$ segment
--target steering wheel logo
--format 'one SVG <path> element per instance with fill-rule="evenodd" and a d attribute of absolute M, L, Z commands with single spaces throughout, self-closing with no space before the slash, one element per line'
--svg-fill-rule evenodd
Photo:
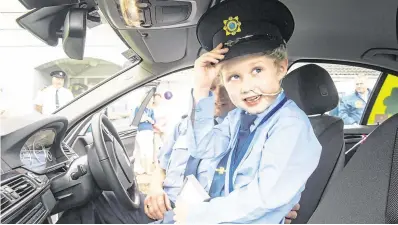
<path fill-rule="evenodd" d="M 53 160 L 52 153 L 48 150 L 46 150 L 46 155 L 47 161 L 51 161 L 50 162 Z"/>

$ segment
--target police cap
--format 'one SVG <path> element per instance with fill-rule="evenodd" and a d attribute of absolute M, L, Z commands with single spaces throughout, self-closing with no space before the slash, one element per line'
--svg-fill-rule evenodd
<path fill-rule="evenodd" d="M 210 51 L 215 48 L 218 44 L 223 43 L 229 50 L 224 59 L 228 59 L 239 56 L 256 53 L 264 52 L 268 50 L 272 50 L 282 45 L 285 45 L 292 35 L 294 28 L 294 20 L 292 15 L 288 8 L 282 3 L 277 0 L 227 0 L 210 9 L 202 16 L 198 23 L 197 30 L 197 37 L 201 45 L 205 50 Z"/>
<path fill-rule="evenodd" d="M 66 77 L 66 73 L 63 71 L 54 71 L 50 73 L 50 76 L 60 78 L 64 78 Z"/>

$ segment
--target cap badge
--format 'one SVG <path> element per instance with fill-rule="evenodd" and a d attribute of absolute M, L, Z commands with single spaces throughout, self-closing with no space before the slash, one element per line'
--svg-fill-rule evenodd
<path fill-rule="evenodd" d="M 223 30 L 225 30 L 226 34 L 226 36 L 233 35 L 237 35 L 235 34 L 241 32 L 241 23 L 238 16 L 234 16 L 236 17 L 229 17 L 228 20 L 225 20 L 223 21 L 224 25 Z"/>

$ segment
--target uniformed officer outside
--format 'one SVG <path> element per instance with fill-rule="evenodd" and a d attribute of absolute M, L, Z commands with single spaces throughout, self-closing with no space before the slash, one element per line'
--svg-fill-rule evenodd
<path fill-rule="evenodd" d="M 361 119 L 364 112 L 365 107 L 370 97 L 371 91 L 368 87 L 368 80 L 367 76 L 363 74 L 358 74 L 355 79 L 355 84 L 356 88 L 354 93 L 344 97 L 342 100 L 340 108 L 339 115 L 343 120 L 345 125 L 354 125 L 359 124 Z"/>
<path fill-rule="evenodd" d="M 141 194 L 141 208 L 137 210 L 128 210 L 123 207 L 116 198 L 113 192 L 109 191 L 104 192 L 90 204 L 94 204 L 94 210 L 87 206 L 77 209 L 68 210 L 63 216 L 59 222 L 64 223 L 104 223 L 143 224 L 163 220 L 162 223 L 171 223 L 173 219 L 172 209 L 182 186 L 185 175 L 187 175 L 188 164 L 192 161 L 187 148 L 186 138 L 187 126 L 189 121 L 187 116 L 183 116 L 180 122 L 176 125 L 171 134 L 167 137 L 158 157 L 159 161 L 158 166 L 152 176 L 148 195 Z M 228 112 L 235 108 L 230 100 L 224 87 L 216 79 L 211 88 L 215 98 L 214 122 L 217 124 L 222 122 Z M 209 192 L 212 184 L 213 176 L 217 173 L 225 173 L 224 168 L 217 168 L 220 159 L 206 159 L 200 161 L 196 168 L 195 175 L 203 187 Z M 298 210 L 300 205 L 296 205 L 286 217 L 286 223 L 289 223 L 298 216 L 296 210 Z"/>
<path fill-rule="evenodd" d="M 73 96 L 72 92 L 68 89 L 64 87 L 64 81 L 66 77 L 66 73 L 62 71 L 54 71 L 49 74 L 52 76 L 52 85 L 46 88 L 39 92 L 37 97 L 35 100 L 35 110 L 43 114 L 47 115 L 51 114 L 59 108 L 63 106 L 73 100 Z"/>
<path fill-rule="evenodd" d="M 175 221 L 182 224 L 197 223 L 281 223 L 286 215 L 299 201 L 307 181 L 318 165 L 322 147 L 317 139 L 307 116 L 293 101 L 287 99 L 281 88 L 282 79 L 286 75 L 288 66 L 286 43 L 293 33 L 294 23 L 291 13 L 280 1 L 268 0 L 228 0 L 208 10 L 199 21 L 197 29 L 197 36 L 202 47 L 209 51 L 196 60 L 194 70 L 193 109 L 189 116 L 187 135 L 188 150 L 193 157 L 205 159 L 209 158 L 228 157 L 227 174 L 224 181 L 225 193 L 219 196 L 214 196 L 209 202 L 193 203 L 177 201 L 175 210 Z M 219 74 L 233 104 L 238 108 L 229 113 L 222 123 L 215 126 L 213 121 L 214 97 L 209 92 L 212 82 Z"/>

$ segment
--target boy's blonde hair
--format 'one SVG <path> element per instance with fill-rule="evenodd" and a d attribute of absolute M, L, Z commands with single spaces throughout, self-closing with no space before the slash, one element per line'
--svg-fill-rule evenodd
<path fill-rule="evenodd" d="M 287 49 L 285 44 L 283 44 L 278 47 L 272 50 L 270 50 L 260 54 L 270 58 L 274 60 L 275 64 L 277 65 L 281 62 L 287 59 L 288 57 Z"/>
<path fill-rule="evenodd" d="M 250 55 L 264 56 L 274 60 L 275 66 L 277 66 L 283 61 L 287 59 L 288 59 L 288 55 L 286 46 L 285 44 L 281 44 L 280 46 L 272 50 L 270 50 L 260 53 L 255 53 Z M 221 66 L 218 71 L 218 76 L 222 84 L 222 74 L 221 72 L 223 68 L 223 66 Z"/>

